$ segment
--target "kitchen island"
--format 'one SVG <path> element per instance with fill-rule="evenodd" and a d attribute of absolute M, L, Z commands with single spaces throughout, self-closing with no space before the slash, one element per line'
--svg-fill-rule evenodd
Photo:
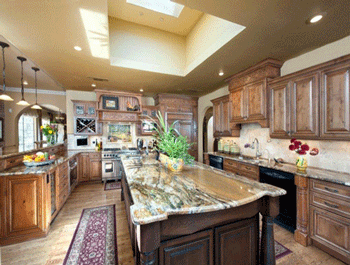
<path fill-rule="evenodd" d="M 140 159 L 124 157 L 122 161 L 125 173 L 122 179 L 122 199 L 125 203 L 129 224 L 129 230 L 137 264 L 275 264 L 273 225 L 273 218 L 279 214 L 278 197 L 286 193 L 283 189 L 253 181 L 198 163 L 192 166 L 185 166 L 183 171 L 177 173 L 166 170 L 157 160 L 146 157 Z M 259 241 L 259 212 L 262 216 L 261 245 Z"/>

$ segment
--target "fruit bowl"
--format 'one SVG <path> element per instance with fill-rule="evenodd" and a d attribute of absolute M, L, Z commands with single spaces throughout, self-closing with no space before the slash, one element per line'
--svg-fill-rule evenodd
<path fill-rule="evenodd" d="M 53 160 L 49 160 L 38 162 L 33 161 L 31 162 L 25 162 L 25 161 L 23 162 L 25 166 L 30 167 L 42 166 L 47 165 L 54 163 L 55 159 L 51 159 Z"/>

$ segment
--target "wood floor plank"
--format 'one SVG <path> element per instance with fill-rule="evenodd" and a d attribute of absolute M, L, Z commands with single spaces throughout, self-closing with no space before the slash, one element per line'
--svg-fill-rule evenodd
<path fill-rule="evenodd" d="M 0 248 L 0 265 L 55 265 L 62 264 L 66 254 L 83 209 L 113 204 L 116 205 L 117 235 L 118 253 L 119 265 L 129 265 L 134 264 L 125 210 L 124 203 L 120 201 L 120 190 L 116 190 L 104 191 L 104 185 L 99 183 L 85 184 L 77 186 L 68 199 L 65 205 L 52 224 L 50 231 L 47 237 Z M 274 225 L 275 239 L 294 252 L 276 261 L 278 265 L 303 265 L 308 264 L 331 265 L 336 265 L 345 264 L 322 251 L 312 246 L 306 248 L 295 242 L 292 233 L 276 225 Z"/>

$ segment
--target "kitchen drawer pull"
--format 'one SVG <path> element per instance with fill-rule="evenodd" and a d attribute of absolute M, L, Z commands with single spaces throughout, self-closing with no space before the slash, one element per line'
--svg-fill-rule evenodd
<path fill-rule="evenodd" d="M 338 193 L 339 191 L 335 189 L 331 189 L 327 187 L 325 187 L 325 190 L 330 191 L 328 192 Z"/>
<path fill-rule="evenodd" d="M 247 170 L 251 170 L 251 168 L 247 166 L 245 166 L 246 171 Z"/>
<path fill-rule="evenodd" d="M 324 201 L 324 204 L 330 207 L 335 208 L 339 208 L 339 206 L 335 204 L 328 203 L 327 201 Z"/>

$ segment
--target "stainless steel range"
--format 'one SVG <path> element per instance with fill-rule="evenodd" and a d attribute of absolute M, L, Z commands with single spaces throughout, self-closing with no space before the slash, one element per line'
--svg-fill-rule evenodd
<path fill-rule="evenodd" d="M 121 179 L 123 170 L 122 169 L 121 158 L 119 157 L 123 154 L 132 155 L 136 155 L 140 154 L 138 150 L 135 148 L 124 149 L 122 150 L 119 148 L 104 148 L 102 151 L 102 179 L 105 183 L 108 180 L 119 180 Z"/>

